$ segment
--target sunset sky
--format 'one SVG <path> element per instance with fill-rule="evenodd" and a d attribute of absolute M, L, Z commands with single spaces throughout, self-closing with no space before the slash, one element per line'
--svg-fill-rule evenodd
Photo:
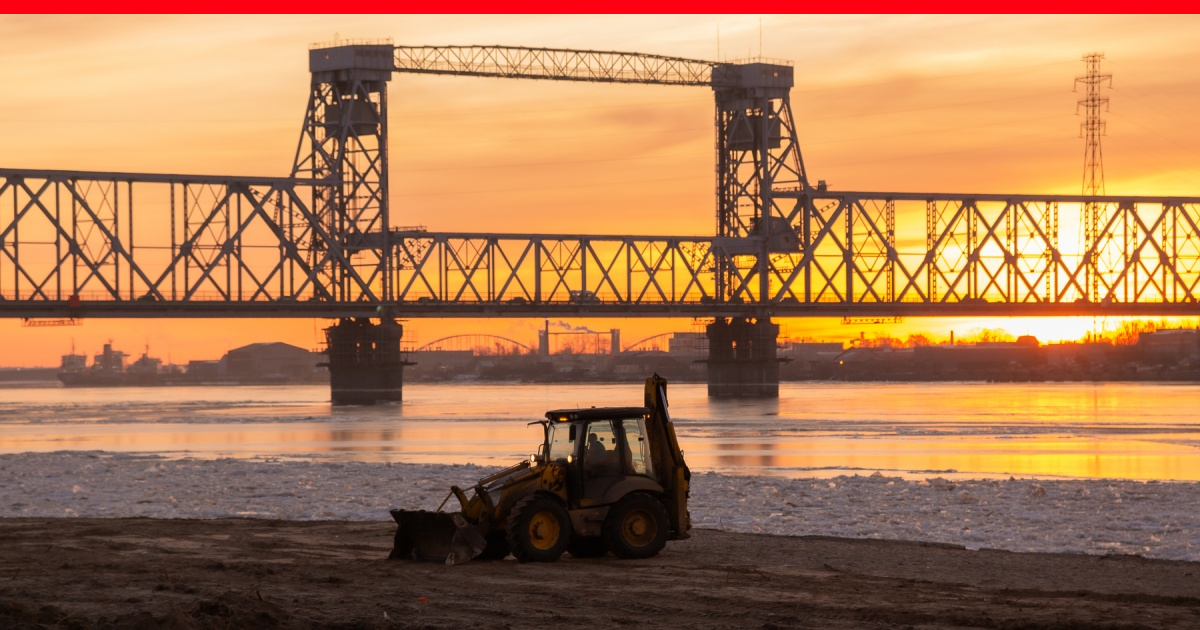
<path fill-rule="evenodd" d="M 825 179 L 834 190 L 972 193 L 1079 193 L 1084 159 L 1073 79 L 1084 72 L 1082 54 L 1104 52 L 1103 70 L 1114 75 L 1103 153 L 1108 194 L 1200 195 L 1200 126 L 1194 113 L 1200 94 L 1200 18 L 1192 16 L 964 16 L 586 16 L 0 17 L 0 163 L 1 167 L 230 175 L 286 176 L 293 160 L 308 88 L 308 45 L 340 39 L 387 38 L 404 45 L 494 44 L 627 51 L 733 61 L 757 55 L 794 62 L 797 76 L 791 99 L 810 180 Z M 432 231 L 711 234 L 714 228 L 713 105 L 709 89 L 398 75 L 389 84 L 392 225 L 422 225 Z M 228 349 L 256 341 L 282 341 L 315 349 L 326 321 L 89 320 L 77 327 L 29 329 L 16 320 L 0 321 L 5 350 L 0 365 L 53 365 L 72 348 L 93 355 L 107 339 L 131 354 L 148 344 L 152 355 L 177 362 L 218 357 Z M 1115 328 L 1116 321 L 911 319 L 891 328 L 842 326 L 835 320 L 786 320 L 789 335 L 827 341 L 924 331 L 937 337 L 991 327 L 1050 340 L 1079 338 L 1090 329 Z M 418 344 L 460 332 L 492 332 L 530 343 L 539 321 L 413 320 L 407 324 Z M 577 320 L 600 331 L 620 327 L 627 342 L 660 332 L 692 329 L 691 321 L 628 320 Z"/>

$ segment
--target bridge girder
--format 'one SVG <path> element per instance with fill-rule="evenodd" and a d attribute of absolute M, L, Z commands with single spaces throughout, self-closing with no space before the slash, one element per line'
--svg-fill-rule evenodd
<path fill-rule="evenodd" d="M 390 232 L 389 274 L 374 277 L 372 287 L 392 286 L 390 297 L 341 300 L 328 269 L 337 263 L 351 267 L 360 251 L 307 247 L 312 233 L 334 241 L 310 201 L 316 181 L 302 178 L 255 179 L 0 169 L 0 315 L 18 317 L 369 317 L 385 312 L 398 317 L 540 317 L 855 316 L 1200 315 L 1200 198 L 914 194 L 797 191 L 797 252 L 770 256 L 766 294 L 753 263 L 737 266 L 738 298 L 718 294 L 713 270 L 722 256 L 737 261 L 746 254 L 724 250 L 725 242 L 716 237 Z M 1080 252 L 1060 248 L 1059 212 L 1102 204 L 1109 219 Z M 142 229 L 136 203 L 170 215 L 169 228 Z M 1092 277 L 1104 289 L 1098 300 L 1089 292 Z"/>

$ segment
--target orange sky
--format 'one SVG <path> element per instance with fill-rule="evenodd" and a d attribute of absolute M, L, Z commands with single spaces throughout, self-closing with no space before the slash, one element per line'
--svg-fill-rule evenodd
<path fill-rule="evenodd" d="M 762 16 L 747 16 L 589 16 L 44 17 L 1 17 L 0 167 L 239 175 L 285 175 L 292 163 L 308 86 L 307 47 L 336 38 L 391 38 L 398 44 L 497 44 L 633 51 L 726 61 L 759 55 L 794 61 L 797 70 L 792 102 L 809 177 L 841 190 L 962 192 L 1073 193 L 1080 191 L 1083 147 L 1072 89 L 1084 52 L 1104 51 L 1103 70 L 1114 75 L 1104 159 L 1108 193 L 1200 195 L 1200 127 L 1192 112 L 1200 94 L 1200 17 Z M 392 223 L 441 230 L 686 234 L 711 234 L 714 225 L 712 94 L 704 88 L 608 85 L 399 75 L 390 84 Z M 277 340 L 316 348 L 324 321 L 93 320 L 71 328 L 30 329 L 6 319 L 0 325 L 5 350 L 0 365 L 54 365 L 72 345 L 90 355 L 108 338 L 131 354 L 148 344 L 152 354 L 178 361 L 216 357 L 230 348 L 255 341 Z M 1117 322 L 1084 320 L 909 320 L 899 327 L 867 327 L 866 336 L 928 331 L 937 335 L 996 327 L 1045 339 L 1078 338 L 1093 326 L 1114 328 Z M 493 332 L 531 343 L 538 321 L 423 321 L 408 323 L 419 343 L 457 332 Z M 578 321 L 600 331 L 619 326 L 628 342 L 659 332 L 691 329 L 691 321 Z M 845 341 L 864 330 L 827 320 L 785 320 L 791 335 Z"/>

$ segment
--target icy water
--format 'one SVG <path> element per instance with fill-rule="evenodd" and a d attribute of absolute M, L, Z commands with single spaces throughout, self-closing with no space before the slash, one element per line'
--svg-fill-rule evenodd
<path fill-rule="evenodd" d="M 1053 477 L 1200 481 L 1200 386 L 1191 384 L 904 384 L 784 383 L 778 400 L 709 400 L 703 384 L 673 384 L 670 388 L 671 411 L 690 465 L 698 471 L 804 477 L 880 472 L 913 478 Z M 546 409 L 641 404 L 641 384 L 453 384 L 407 384 L 403 403 L 364 407 L 330 407 L 327 386 L 68 389 L 53 387 L 7 387 L 0 390 L 0 453 L 71 451 L 141 452 L 192 458 L 320 458 L 334 460 L 499 465 L 527 456 L 541 439 L 541 428 L 526 423 L 541 419 Z"/>

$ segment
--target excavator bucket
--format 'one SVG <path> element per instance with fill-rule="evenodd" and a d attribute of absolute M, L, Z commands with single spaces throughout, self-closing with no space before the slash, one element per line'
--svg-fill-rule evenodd
<path fill-rule="evenodd" d="M 481 554 L 486 546 L 486 540 L 477 528 L 466 521 L 460 513 L 434 512 L 422 510 L 406 510 L 394 509 L 389 512 L 398 525 L 389 559 L 409 559 L 444 562 L 448 565 L 464 563 Z"/>

